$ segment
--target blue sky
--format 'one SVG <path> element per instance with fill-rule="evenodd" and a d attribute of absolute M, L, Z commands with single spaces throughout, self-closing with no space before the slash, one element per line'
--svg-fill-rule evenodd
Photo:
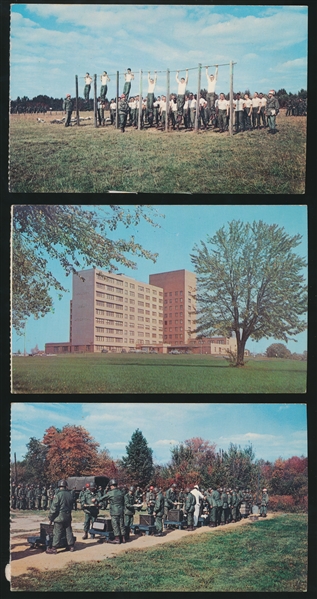
<path fill-rule="evenodd" d="M 285 88 L 287 92 L 297 93 L 301 88 L 307 89 L 307 6 L 229 6 L 135 5 L 48 4 L 12 4 L 11 26 L 10 75 L 11 84 L 10 95 L 12 99 L 25 95 L 31 98 L 39 94 L 63 98 L 68 93 L 75 94 L 75 75 L 83 76 L 87 73 L 100 75 L 105 69 L 109 74 L 122 73 L 129 67 L 137 74 L 141 68 L 145 74 L 143 84 L 146 93 L 146 78 L 148 70 L 174 70 L 195 67 L 200 63 L 207 65 L 227 63 L 231 60 L 237 63 L 234 68 L 234 91 L 266 92 L 270 89 Z M 221 67 L 216 92 L 229 92 L 229 67 Z M 155 91 L 160 94 L 165 92 L 166 74 L 160 73 Z M 197 71 L 189 71 L 189 88 L 194 92 L 197 88 Z M 112 77 L 108 89 L 108 98 L 116 95 L 115 77 Z M 138 93 L 139 78 L 138 73 L 130 93 Z M 175 74 L 171 74 L 171 92 L 176 92 Z M 79 82 L 79 94 L 83 96 L 83 77 Z M 202 74 L 202 87 L 206 84 L 204 68 Z M 124 81 L 121 75 L 120 92 Z"/>
<path fill-rule="evenodd" d="M 137 242 L 150 251 L 160 253 L 156 263 L 145 259 L 136 259 L 138 270 L 132 270 L 119 265 L 119 272 L 132 277 L 141 282 L 148 283 L 150 274 L 181 269 L 194 270 L 190 256 L 193 250 L 194 245 L 202 240 L 206 241 L 207 235 L 212 235 L 221 227 L 233 219 L 249 222 L 261 220 L 270 224 L 276 224 L 285 228 L 288 235 L 302 234 L 302 241 L 295 251 L 298 255 L 307 258 L 307 206 L 282 205 L 278 206 L 255 206 L 239 205 L 227 206 L 185 205 L 153 206 L 153 215 L 160 228 L 154 228 L 145 221 L 129 229 L 119 226 L 116 232 L 112 234 L 112 238 L 128 238 L 133 234 Z M 55 311 L 36 321 L 33 317 L 28 319 L 25 337 L 26 350 L 29 352 L 37 344 L 40 349 L 44 349 L 46 342 L 58 342 L 69 341 L 69 302 L 71 298 L 71 277 L 66 277 L 61 266 L 54 261 L 50 261 L 49 265 L 52 272 L 70 293 L 65 293 L 61 302 L 57 298 L 57 293 L 52 289 Z M 307 349 L 307 331 L 295 336 L 297 342 L 289 341 L 287 346 L 291 351 L 300 353 Z M 271 338 L 258 341 L 248 340 L 247 347 L 250 351 L 258 353 L 264 352 L 268 346 L 277 340 Z M 19 338 L 14 331 L 12 337 L 12 351 L 24 351 L 24 336 Z"/>
<path fill-rule="evenodd" d="M 154 462 L 163 464 L 169 461 L 171 447 L 192 437 L 199 437 L 217 444 L 217 450 L 222 449 L 226 450 L 231 442 L 244 447 L 251 442 L 257 459 L 263 459 L 273 461 L 279 457 L 286 459 L 293 456 L 307 455 L 307 420 L 305 404 L 248 404 L 186 403 L 182 404 L 134 403 L 41 403 L 11 403 L 11 454 L 16 453 L 18 461 L 27 452 L 26 444 L 31 436 L 42 440 L 46 429 L 50 426 L 61 428 L 67 424 L 82 426 L 89 432 L 100 445 L 100 449 L 107 448 L 114 459 L 121 458 L 126 452 L 126 446 L 137 427 L 141 430 L 153 452 Z"/>

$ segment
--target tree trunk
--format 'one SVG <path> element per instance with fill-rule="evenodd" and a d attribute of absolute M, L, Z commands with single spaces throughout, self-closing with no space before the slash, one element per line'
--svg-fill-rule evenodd
<path fill-rule="evenodd" d="M 237 340 L 237 357 L 236 366 L 244 366 L 244 352 L 245 348 L 246 340 L 242 339 Z"/>

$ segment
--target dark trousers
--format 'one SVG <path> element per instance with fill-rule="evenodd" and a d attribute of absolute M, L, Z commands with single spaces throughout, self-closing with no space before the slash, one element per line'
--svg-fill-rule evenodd
<path fill-rule="evenodd" d="M 153 112 L 153 111 L 154 93 L 148 93 L 147 96 L 147 115 L 149 111 Z"/>
<path fill-rule="evenodd" d="M 71 522 L 71 517 L 68 521 L 62 522 L 54 522 L 52 547 L 57 549 L 63 536 L 64 532 L 66 533 L 66 540 L 68 546 L 74 546 L 74 539 L 72 531 Z"/>
<path fill-rule="evenodd" d="M 224 130 L 226 129 L 227 123 L 227 110 L 225 109 L 223 110 L 219 110 L 218 117 L 218 121 L 219 129 Z"/>
<path fill-rule="evenodd" d="M 244 108 L 243 115 L 244 125 L 244 129 L 250 129 L 251 127 L 251 120 L 249 114 L 250 109 L 248 108 Z"/>
<path fill-rule="evenodd" d="M 107 92 L 107 85 L 102 85 L 100 91 L 100 98 L 103 100 L 105 100 Z"/>
<path fill-rule="evenodd" d="M 183 109 L 185 102 L 185 95 L 178 95 L 177 98 L 177 112 L 178 116 L 182 116 L 183 114 Z"/>
<path fill-rule="evenodd" d="M 126 125 L 127 118 L 127 114 L 122 112 L 119 112 L 119 125 L 121 129 L 124 129 Z"/>
<path fill-rule="evenodd" d="M 261 126 L 260 125 L 260 115 L 258 111 L 258 108 L 252 108 L 252 124 L 253 128 Z"/>
<path fill-rule="evenodd" d="M 215 97 L 215 93 L 213 92 L 209 92 L 211 93 L 207 93 L 207 111 L 208 123 L 210 119 L 212 112 L 214 112 Z"/>
<path fill-rule="evenodd" d="M 238 110 L 240 111 L 235 111 L 235 126 L 236 132 L 240 131 L 242 127 L 243 128 L 244 128 L 243 111 L 241 110 L 242 111 Z"/>
<path fill-rule="evenodd" d="M 267 124 L 266 121 L 265 108 L 263 107 L 261 107 L 259 117 L 261 118 L 258 120 L 262 121 L 264 127 L 266 127 Z"/>
<path fill-rule="evenodd" d="M 84 90 L 84 98 L 87 102 L 89 99 L 89 95 L 91 87 L 90 83 L 89 85 L 85 85 Z"/>
<path fill-rule="evenodd" d="M 123 92 L 126 96 L 127 100 L 128 99 L 131 87 L 131 82 L 125 82 L 123 90 Z"/>
<path fill-rule="evenodd" d="M 66 112 L 65 127 L 68 127 L 70 125 L 71 119 L 72 111 L 68 111 Z"/>

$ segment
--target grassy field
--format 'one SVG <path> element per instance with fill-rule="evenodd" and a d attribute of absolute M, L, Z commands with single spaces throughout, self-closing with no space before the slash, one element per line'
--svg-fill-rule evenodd
<path fill-rule="evenodd" d="M 307 517 L 303 515 L 283 515 L 267 521 L 261 521 L 233 530 L 225 528 L 209 533 L 201 534 L 198 538 L 188 537 L 183 540 L 144 550 L 131 550 L 113 559 L 104 560 L 97 563 L 91 562 L 74 564 L 62 570 L 40 572 L 35 569 L 29 574 L 16 577 L 12 582 L 12 590 L 19 591 L 66 592 L 64 591 L 109 592 L 151 592 L 160 591 L 171 592 L 175 591 L 192 592 L 305 592 L 307 588 Z"/>
<path fill-rule="evenodd" d="M 167 133 L 152 129 L 138 131 L 129 126 L 124 134 L 110 126 L 94 128 L 92 120 L 66 129 L 63 125 L 50 124 L 50 120 L 62 117 L 62 113 L 44 116 L 45 123 L 37 122 L 38 115 L 10 115 L 10 188 L 11 192 L 40 193 L 73 192 L 103 193 L 110 190 L 157 193 L 268 194 L 303 194 L 305 189 L 306 133 L 306 117 L 285 117 L 284 109 L 277 118 L 279 133 L 274 136 L 268 135 L 266 130 L 244 132 L 230 137 L 228 133 L 171 131 Z"/>
<path fill-rule="evenodd" d="M 22 358 L 13 356 L 12 367 L 13 393 L 83 394 L 134 393 L 146 394 L 157 393 L 180 393 L 185 394 L 204 393 L 304 393 L 306 389 L 306 362 L 279 359 L 265 360 L 249 360 L 243 368 L 230 367 L 226 360 L 202 355 L 118 354 L 71 354 L 66 356 Z"/>

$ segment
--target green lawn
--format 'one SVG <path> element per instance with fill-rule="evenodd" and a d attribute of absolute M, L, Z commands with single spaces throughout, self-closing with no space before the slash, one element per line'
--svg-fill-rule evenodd
<path fill-rule="evenodd" d="M 128 551 L 114 559 L 68 565 L 67 569 L 45 572 L 33 571 L 12 580 L 12 591 L 95 592 L 196 592 L 305 592 L 307 588 L 307 515 L 280 515 L 271 520 L 261 521 L 231 530 L 229 526 L 215 531 L 173 542 L 150 549 Z"/>
<path fill-rule="evenodd" d="M 54 118 L 61 118 L 62 114 L 44 116 L 45 123 L 37 123 L 37 115 L 10 115 L 10 184 L 12 192 L 43 193 L 75 192 L 102 193 L 112 190 L 150 193 L 275 194 L 303 194 L 305 190 L 306 140 L 306 117 L 286 117 L 283 110 L 277 120 L 279 133 L 274 136 L 267 134 L 267 130 L 251 131 L 231 136 L 211 131 L 198 133 L 181 131 L 160 132 L 155 129 L 137 131 L 129 126 L 124 134 L 110 126 L 94 128 L 93 120 L 71 128 L 49 123 Z"/>
<path fill-rule="evenodd" d="M 14 393 L 82 394 L 135 393 L 145 394 L 156 393 L 181 393 L 185 394 L 206 393 L 306 393 L 306 362 L 279 359 L 249 360 L 243 368 L 230 367 L 226 360 L 203 355 L 117 354 L 72 354 L 67 356 L 41 357 L 12 357 L 12 389 Z"/>

